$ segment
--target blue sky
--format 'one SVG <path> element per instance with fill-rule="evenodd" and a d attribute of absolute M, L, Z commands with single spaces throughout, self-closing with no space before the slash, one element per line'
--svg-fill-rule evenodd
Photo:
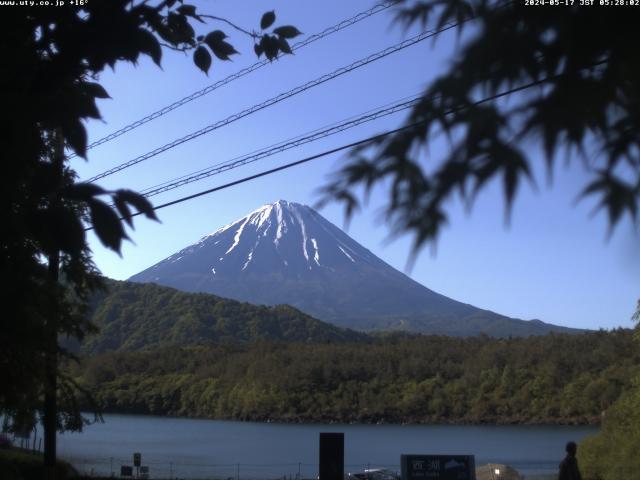
<path fill-rule="evenodd" d="M 640 294 L 640 254 L 637 235 L 627 221 L 608 239 L 606 218 L 602 214 L 592 215 L 593 202 L 574 202 L 587 180 L 578 163 L 567 168 L 560 161 L 550 186 L 541 166 L 536 165 L 538 189 L 524 185 L 520 190 L 510 223 L 506 225 L 500 185 L 491 185 L 469 212 L 454 198 L 449 204 L 450 222 L 433 250 L 424 250 L 408 275 L 422 284 L 449 297 L 510 316 L 584 328 L 632 327 L 630 318 Z M 336 79 L 97 182 L 107 188 L 130 188 L 139 190 L 330 124 L 415 94 L 453 59 L 458 47 L 454 32 L 443 33 L 435 45 L 429 40 Z M 391 45 L 414 33 L 392 24 L 392 15 L 387 11 L 311 45 L 117 139 L 90 151 L 88 163 L 78 159 L 72 162 L 84 179 Z M 121 258 L 104 248 L 90 233 L 95 262 L 106 276 L 123 280 L 266 203 L 282 199 L 313 205 L 319 198 L 316 191 L 346 159 L 338 153 L 289 170 L 159 211 L 162 224 L 139 219 Z M 105 121 L 88 124 L 90 142 L 255 62 L 251 40 L 220 24 L 205 29 L 223 28 L 241 54 L 233 57 L 233 62 L 214 61 L 208 77 L 197 70 L 188 56 L 165 50 L 162 71 L 144 57 L 136 67 L 122 63 L 99 79 L 113 98 L 99 103 Z M 294 24 L 308 36 L 372 6 L 373 2 L 360 0 L 315 2 L 222 0 L 215 2 L 196 2 L 200 11 L 227 18 L 250 29 L 257 28 L 263 11 L 276 9 L 276 25 Z M 405 114 L 401 113 L 152 198 L 156 204 L 203 190 L 401 125 Z M 379 213 L 388 192 L 382 187 L 375 190 L 369 203 L 349 224 L 348 234 L 393 266 L 404 271 L 412 240 L 407 236 L 388 242 L 389 232 Z M 329 205 L 320 212 L 339 227 L 345 224 L 340 206 Z M 447 147 L 447 143 L 433 143 L 430 152 L 434 158 Z"/>

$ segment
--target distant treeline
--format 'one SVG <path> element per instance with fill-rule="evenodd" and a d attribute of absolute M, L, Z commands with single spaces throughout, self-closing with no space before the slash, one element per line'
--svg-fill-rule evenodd
<path fill-rule="evenodd" d="M 539 337 L 495 339 L 484 336 L 468 338 L 429 336 L 408 337 L 398 336 L 346 343 L 302 343 L 260 342 L 251 344 L 192 347 L 172 347 L 134 352 L 113 352 L 87 358 L 70 371 L 94 396 L 107 412 L 169 415 L 226 419 L 297 422 L 384 422 L 598 424 L 603 412 L 627 390 L 640 365 L 640 353 L 628 330 L 575 335 L 555 334 Z"/>

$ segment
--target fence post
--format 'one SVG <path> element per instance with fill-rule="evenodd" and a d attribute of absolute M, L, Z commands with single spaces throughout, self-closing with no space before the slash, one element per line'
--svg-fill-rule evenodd
<path fill-rule="evenodd" d="M 173 478 L 172 462 L 171 461 L 169 465 L 170 467 L 170 480 L 174 479 Z"/>
<path fill-rule="evenodd" d="M 240 478 L 240 465 L 238 462 L 237 467 L 237 480 L 241 479 Z"/>
<path fill-rule="evenodd" d="M 110 467 L 111 477 L 114 477 L 113 464 L 113 457 L 110 457 Z"/>
<path fill-rule="evenodd" d="M 298 471 L 297 480 L 300 480 L 301 478 L 301 462 L 298 462 Z"/>

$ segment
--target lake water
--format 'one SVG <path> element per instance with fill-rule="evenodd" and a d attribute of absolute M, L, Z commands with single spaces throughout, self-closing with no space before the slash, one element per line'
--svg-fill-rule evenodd
<path fill-rule="evenodd" d="M 149 466 L 151 478 L 190 478 L 259 479 L 290 477 L 316 478 L 317 472 L 319 432 L 345 432 L 345 472 L 357 472 L 369 467 L 381 467 L 399 470 L 400 455 L 404 453 L 423 454 L 475 454 L 477 466 L 491 462 L 509 464 L 527 476 L 554 473 L 563 456 L 565 443 L 569 440 L 578 441 L 597 432 L 597 427 L 543 426 L 358 425 L 310 425 L 242 422 L 127 415 L 104 415 L 105 423 L 90 425 L 81 433 L 59 434 L 58 455 L 69 460 L 82 471 L 105 475 L 115 472 L 119 475 L 121 465 L 132 465 L 132 452 L 142 453 L 142 464 Z"/>

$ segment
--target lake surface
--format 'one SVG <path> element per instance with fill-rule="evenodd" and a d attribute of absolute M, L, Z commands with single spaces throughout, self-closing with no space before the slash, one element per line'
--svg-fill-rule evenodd
<path fill-rule="evenodd" d="M 549 426 L 465 426 L 433 425 L 343 425 L 258 423 L 126 415 L 104 415 L 105 423 L 90 425 L 81 433 L 59 434 L 58 455 L 72 462 L 77 468 L 88 473 L 110 475 L 112 471 L 119 475 L 121 465 L 132 465 L 132 453 L 142 453 L 142 465 L 149 466 L 151 478 L 176 478 L 272 479 L 300 475 L 305 478 L 315 478 L 317 472 L 319 432 L 345 432 L 345 472 L 357 472 L 369 467 L 381 467 L 399 470 L 400 455 L 404 453 L 423 454 L 475 454 L 477 466 L 491 462 L 509 464 L 527 476 L 555 473 L 563 456 L 565 443 L 569 440 L 577 441 L 598 431 L 597 427 Z"/>

